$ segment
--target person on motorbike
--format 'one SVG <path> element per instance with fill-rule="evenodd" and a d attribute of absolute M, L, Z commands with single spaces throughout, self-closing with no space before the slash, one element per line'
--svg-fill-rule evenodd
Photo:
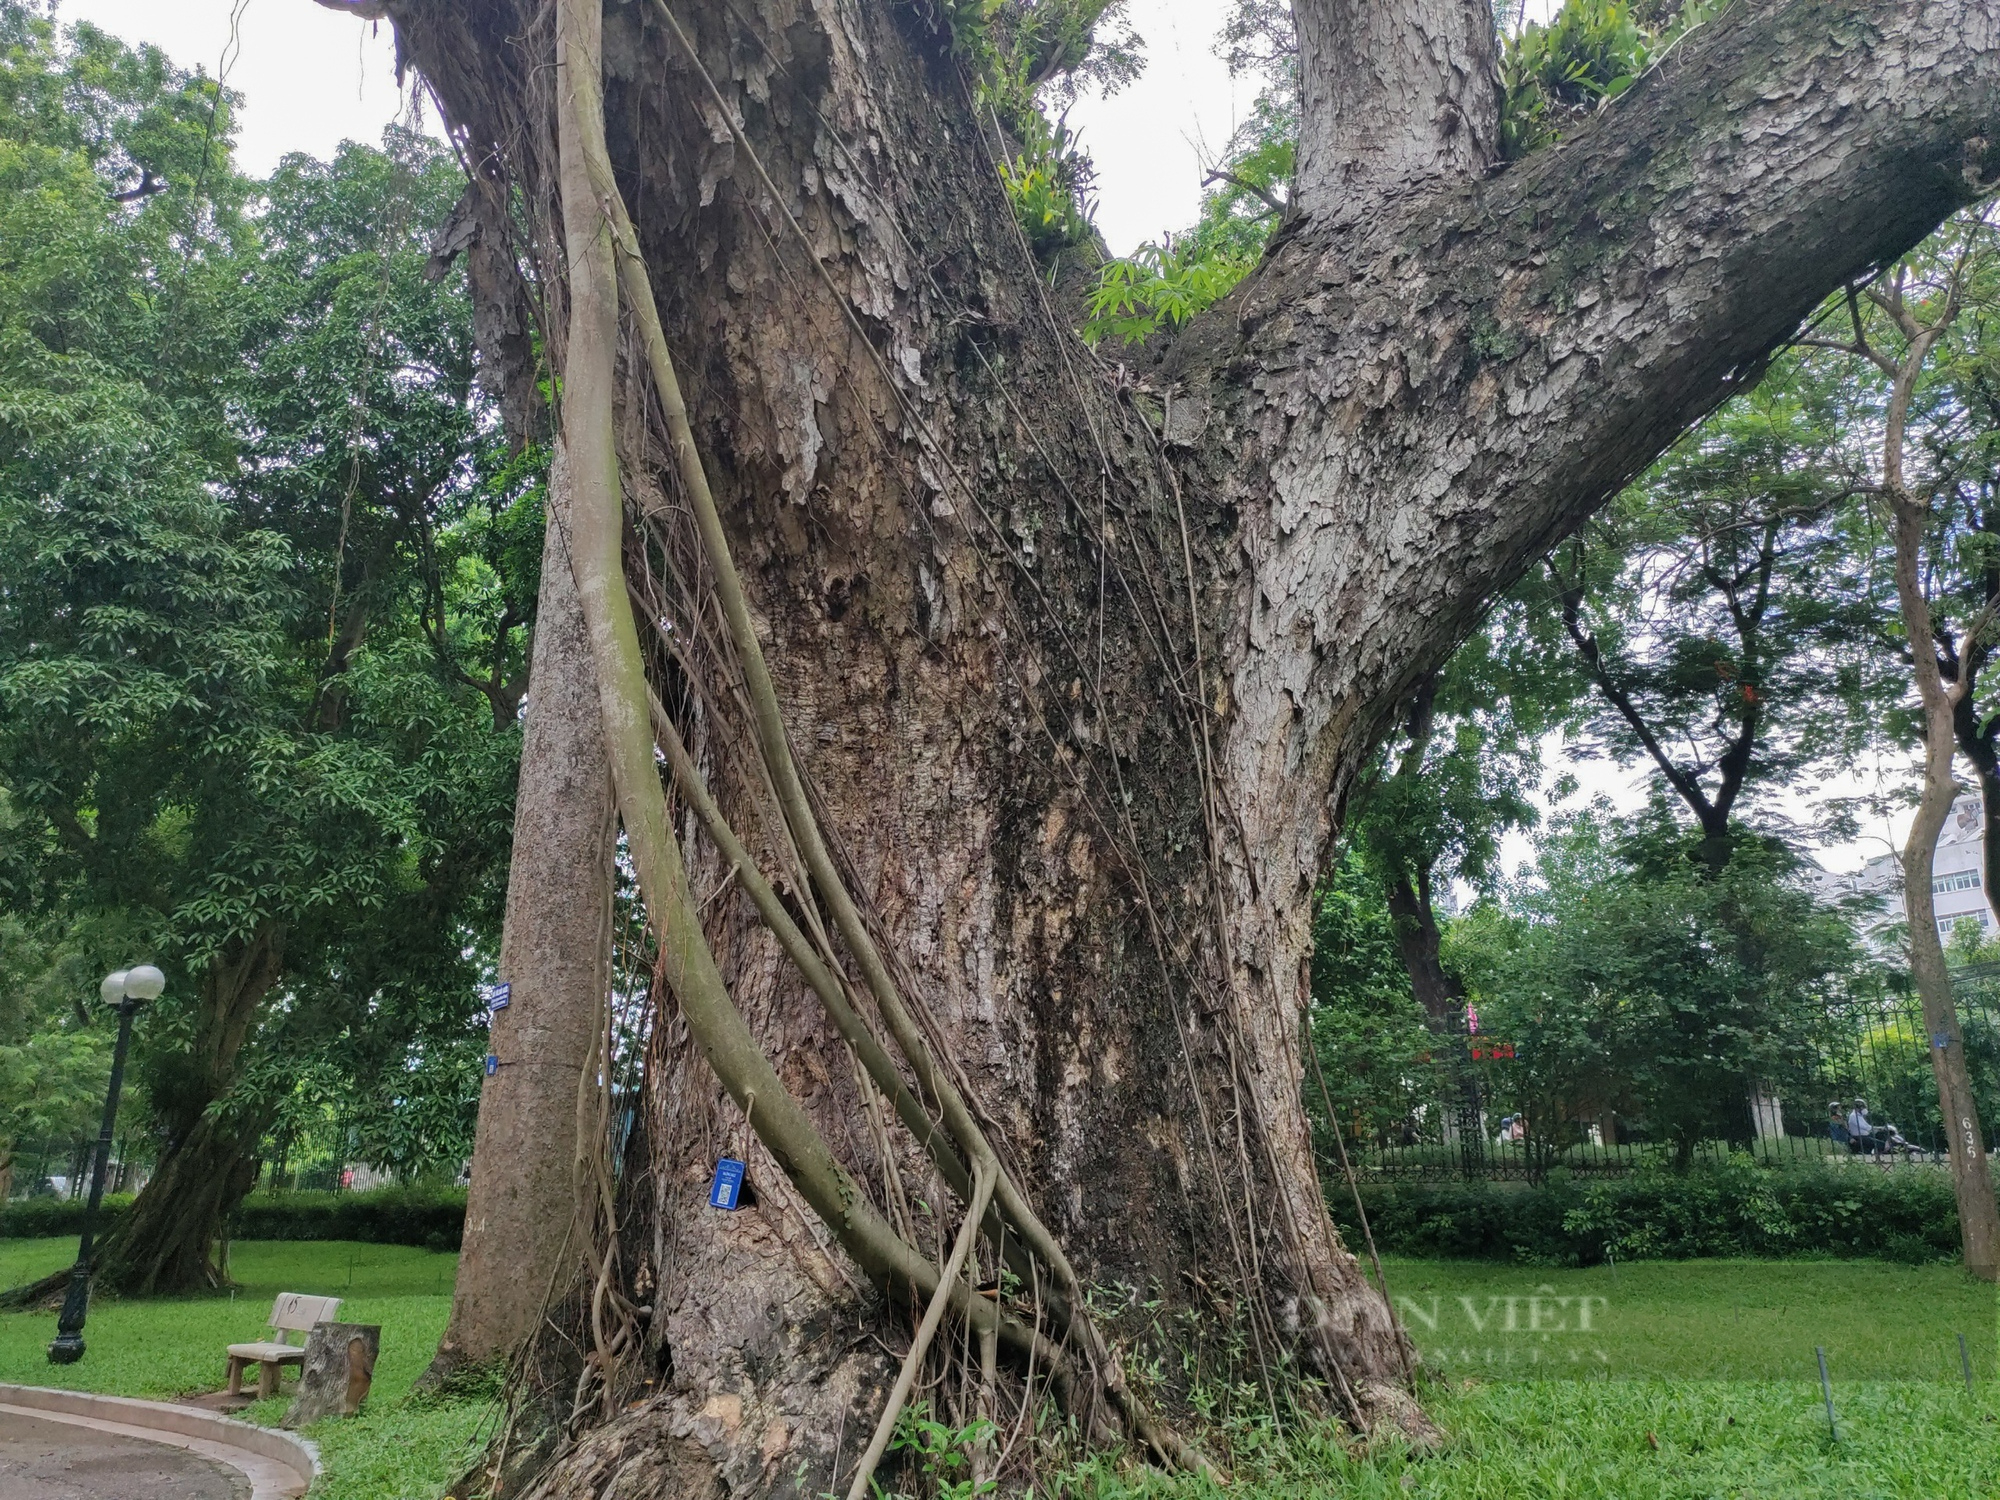
<path fill-rule="evenodd" d="M 1851 1153 L 1860 1154 L 1874 1151 L 1873 1128 L 1868 1118 L 1866 1099 L 1857 1098 L 1853 1102 L 1847 1117 L 1846 1123 Z"/>

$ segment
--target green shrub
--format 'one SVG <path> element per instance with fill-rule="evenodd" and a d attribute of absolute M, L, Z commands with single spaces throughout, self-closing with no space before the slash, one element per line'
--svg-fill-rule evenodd
<path fill-rule="evenodd" d="M 1894 1169 L 1842 1163 L 1770 1168 L 1738 1156 L 1679 1174 L 1661 1168 L 1587 1182 L 1558 1171 L 1542 1186 L 1489 1181 L 1365 1184 L 1361 1192 L 1378 1248 L 1415 1257 L 1474 1258 L 1577 1267 L 1618 1260 L 1742 1257 L 1878 1258 L 1913 1263 L 1952 1258 L 1960 1250 L 1955 1202 L 1949 1176 L 1940 1170 Z M 1349 1244 L 1361 1243 L 1349 1194 L 1329 1192 L 1329 1207 Z"/>
<path fill-rule="evenodd" d="M 0 1207 L 0 1238 L 36 1238 L 60 1235 L 74 1235 L 80 1232 L 84 1203 L 54 1196 L 10 1200 Z M 131 1206 L 132 1194 L 106 1195 L 100 1209 L 100 1225 L 114 1222 Z"/>
<path fill-rule="evenodd" d="M 448 1251 L 459 1248 L 465 1207 L 465 1189 L 394 1186 L 358 1192 L 304 1192 L 252 1193 L 229 1221 L 229 1234 L 234 1239 L 271 1240 L 346 1240 Z M 80 1201 L 41 1198 L 10 1201 L 0 1211 L 0 1238 L 26 1238 L 79 1234 L 84 1206 Z M 115 1195 L 103 1200 L 101 1225 L 113 1224 L 130 1207 L 131 1195 Z"/>
<path fill-rule="evenodd" d="M 251 1194 L 231 1219 L 231 1236 L 251 1240 L 348 1240 L 450 1251 L 459 1249 L 465 1209 L 465 1189 L 395 1186 L 359 1192 L 292 1192 Z"/>

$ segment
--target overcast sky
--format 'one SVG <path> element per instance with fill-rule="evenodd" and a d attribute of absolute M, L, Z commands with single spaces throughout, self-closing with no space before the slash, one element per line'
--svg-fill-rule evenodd
<path fill-rule="evenodd" d="M 396 84 L 389 27 L 361 23 L 306 0 L 60 0 L 58 15 L 63 22 L 90 21 L 128 41 L 155 43 L 181 66 L 200 66 L 244 95 L 238 145 L 240 167 L 261 176 L 292 150 L 328 157 L 344 138 L 377 142 L 385 125 L 405 113 L 412 101 Z M 1126 253 L 1141 241 L 1191 224 L 1198 212 L 1201 177 L 1254 99 L 1254 84 L 1233 82 L 1212 48 L 1229 0 L 1134 0 L 1133 17 L 1147 44 L 1148 69 L 1141 79 L 1114 99 L 1081 101 L 1070 114 L 1099 167 L 1099 223 L 1116 252 Z"/>
<path fill-rule="evenodd" d="M 57 15 L 63 24 L 88 21 L 130 42 L 159 45 L 178 66 L 203 68 L 246 96 L 239 132 L 239 166 L 254 175 L 265 175 L 287 151 L 329 156 L 344 138 L 378 142 L 385 124 L 397 118 L 405 103 L 397 91 L 389 26 L 364 24 L 305 0 L 59 0 Z"/>
<path fill-rule="evenodd" d="M 363 23 L 305 0 L 62 0 L 57 15 L 66 23 L 87 20 L 131 42 L 157 43 L 181 66 L 199 65 L 244 95 L 237 148 L 240 167 L 264 175 L 289 151 L 328 157 L 345 138 L 377 142 L 385 125 L 399 118 L 421 120 L 424 104 L 397 86 L 389 27 Z M 1198 213 L 1202 177 L 1255 99 L 1255 80 L 1231 80 L 1213 48 L 1230 0 L 1132 0 L 1130 17 L 1146 43 L 1147 69 L 1139 81 L 1109 100 L 1081 100 L 1069 115 L 1098 166 L 1098 225 L 1117 254 L 1192 223 Z M 1586 795 L 1602 791 L 1627 808 L 1643 801 L 1643 779 L 1597 761 L 1558 765 L 1577 774 Z M 1819 857 L 1831 868 L 1848 869 L 1885 850 L 1909 822 L 1906 814 L 1870 830 L 1859 843 L 1825 848 Z M 1910 770 L 1899 759 L 1881 767 L 1859 766 L 1823 790 L 1849 795 L 1909 782 Z M 1509 841 L 1509 864 L 1527 856 L 1525 841 Z M 1810 809 L 1800 797 L 1789 811 L 1796 819 L 1810 819 Z M 1545 13 L 1552 0 L 1530 0 L 1532 13 Z"/>

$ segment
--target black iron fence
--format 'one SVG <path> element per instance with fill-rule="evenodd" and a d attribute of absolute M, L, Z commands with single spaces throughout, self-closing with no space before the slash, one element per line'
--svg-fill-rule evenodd
<path fill-rule="evenodd" d="M 1523 1038 L 1480 1027 L 1476 1014 L 1443 1027 L 1389 1041 L 1358 1067 L 1341 1070 L 1331 1103 L 1355 1171 L 1372 1179 L 1541 1179 L 1558 1169 L 1579 1175 L 1628 1173 L 1649 1163 L 1686 1165 L 1694 1159 L 1741 1151 L 1773 1164 L 1827 1160 L 1876 1167 L 1939 1167 L 1947 1160 L 1928 1034 L 1915 994 L 1887 986 L 1878 993 L 1830 997 L 1780 1076 L 1717 1075 L 1715 1068 L 1689 1068 L 1680 1094 L 1658 1075 L 1620 1077 L 1616 1065 L 1572 1064 Z M 1989 1148 L 2000 1133 L 2000 963 L 1953 971 L 1966 1055 Z M 1321 1135 L 1327 1131 L 1326 1106 L 1308 1090 Z"/>

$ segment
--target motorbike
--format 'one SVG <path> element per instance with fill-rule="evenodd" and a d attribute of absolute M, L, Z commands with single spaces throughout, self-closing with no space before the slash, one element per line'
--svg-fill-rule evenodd
<path fill-rule="evenodd" d="M 1868 1155 L 1889 1156 L 1901 1155 L 1911 1160 L 1928 1159 L 1931 1154 L 1908 1140 L 1893 1123 L 1874 1126 L 1871 1131 L 1867 1148 Z"/>

